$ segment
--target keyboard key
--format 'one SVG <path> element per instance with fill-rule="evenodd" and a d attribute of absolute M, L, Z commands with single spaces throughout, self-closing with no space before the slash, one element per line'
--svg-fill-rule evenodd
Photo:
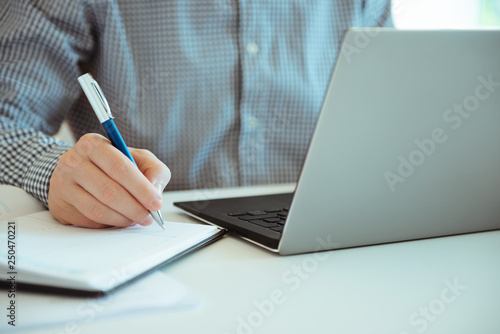
<path fill-rule="evenodd" d="M 267 219 L 262 219 L 265 221 L 269 223 L 279 223 L 283 221 L 281 218 L 265 218 Z"/>
<path fill-rule="evenodd" d="M 284 228 L 284 226 L 279 226 L 275 227 L 272 227 L 269 229 L 277 232 L 282 232 Z"/>
<path fill-rule="evenodd" d="M 274 214 L 266 214 L 264 215 L 256 215 L 258 216 L 252 215 L 246 215 L 235 217 L 236 218 L 247 221 L 255 219 L 260 219 L 273 218 L 277 216 Z"/>
<path fill-rule="evenodd" d="M 256 225 L 268 228 L 271 228 L 280 227 L 280 225 L 274 223 L 270 223 L 263 220 L 257 219 L 253 219 L 255 220 L 251 220 L 247 221 L 249 222 Z"/>
<path fill-rule="evenodd" d="M 270 213 L 276 213 L 282 211 L 282 209 L 271 209 L 269 210 L 264 210 L 265 212 Z"/>
<path fill-rule="evenodd" d="M 264 215 L 267 215 L 267 213 L 263 211 L 251 211 L 246 213 L 249 215 L 256 216 Z"/>

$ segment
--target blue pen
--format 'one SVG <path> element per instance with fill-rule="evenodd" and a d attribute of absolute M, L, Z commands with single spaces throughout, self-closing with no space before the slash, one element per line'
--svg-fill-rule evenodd
<path fill-rule="evenodd" d="M 135 164 L 136 164 L 116 126 L 113 120 L 113 116 L 111 113 L 109 105 L 100 87 L 90 74 L 87 73 L 79 77 L 78 80 L 93 109 L 104 128 L 112 144 L 130 159 Z M 164 222 L 160 211 L 155 212 L 150 211 L 151 215 L 158 224 L 164 229 Z"/>

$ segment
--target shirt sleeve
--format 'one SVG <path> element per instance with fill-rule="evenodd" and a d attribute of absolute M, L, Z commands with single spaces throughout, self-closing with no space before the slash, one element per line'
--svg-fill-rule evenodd
<path fill-rule="evenodd" d="M 70 146 L 49 136 L 57 132 L 62 121 L 81 93 L 76 79 L 79 74 L 79 63 L 88 58 L 93 47 L 91 11 L 80 1 L 0 0 L 0 183 L 20 187 L 38 199 L 47 207 L 49 180 L 60 157 Z"/>

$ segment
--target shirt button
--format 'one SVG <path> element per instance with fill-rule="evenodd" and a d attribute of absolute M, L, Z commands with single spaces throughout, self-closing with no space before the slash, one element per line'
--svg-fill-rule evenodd
<path fill-rule="evenodd" d="M 250 54 L 255 54 L 259 52 L 259 48 L 257 44 L 253 42 L 249 42 L 246 47 L 246 51 Z"/>
<path fill-rule="evenodd" d="M 258 124 L 258 119 L 256 117 L 252 116 L 248 118 L 247 123 L 248 127 L 252 129 L 256 128 Z"/>

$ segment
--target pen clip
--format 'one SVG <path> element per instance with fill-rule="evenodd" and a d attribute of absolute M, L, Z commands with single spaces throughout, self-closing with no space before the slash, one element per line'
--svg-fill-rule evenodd
<path fill-rule="evenodd" d="M 100 87 L 97 83 L 98 82 L 93 81 L 92 83 L 91 81 L 91 85 L 99 99 L 102 105 L 105 110 L 107 115 L 112 119 L 114 118 L 112 114 L 108 103 Z"/>

